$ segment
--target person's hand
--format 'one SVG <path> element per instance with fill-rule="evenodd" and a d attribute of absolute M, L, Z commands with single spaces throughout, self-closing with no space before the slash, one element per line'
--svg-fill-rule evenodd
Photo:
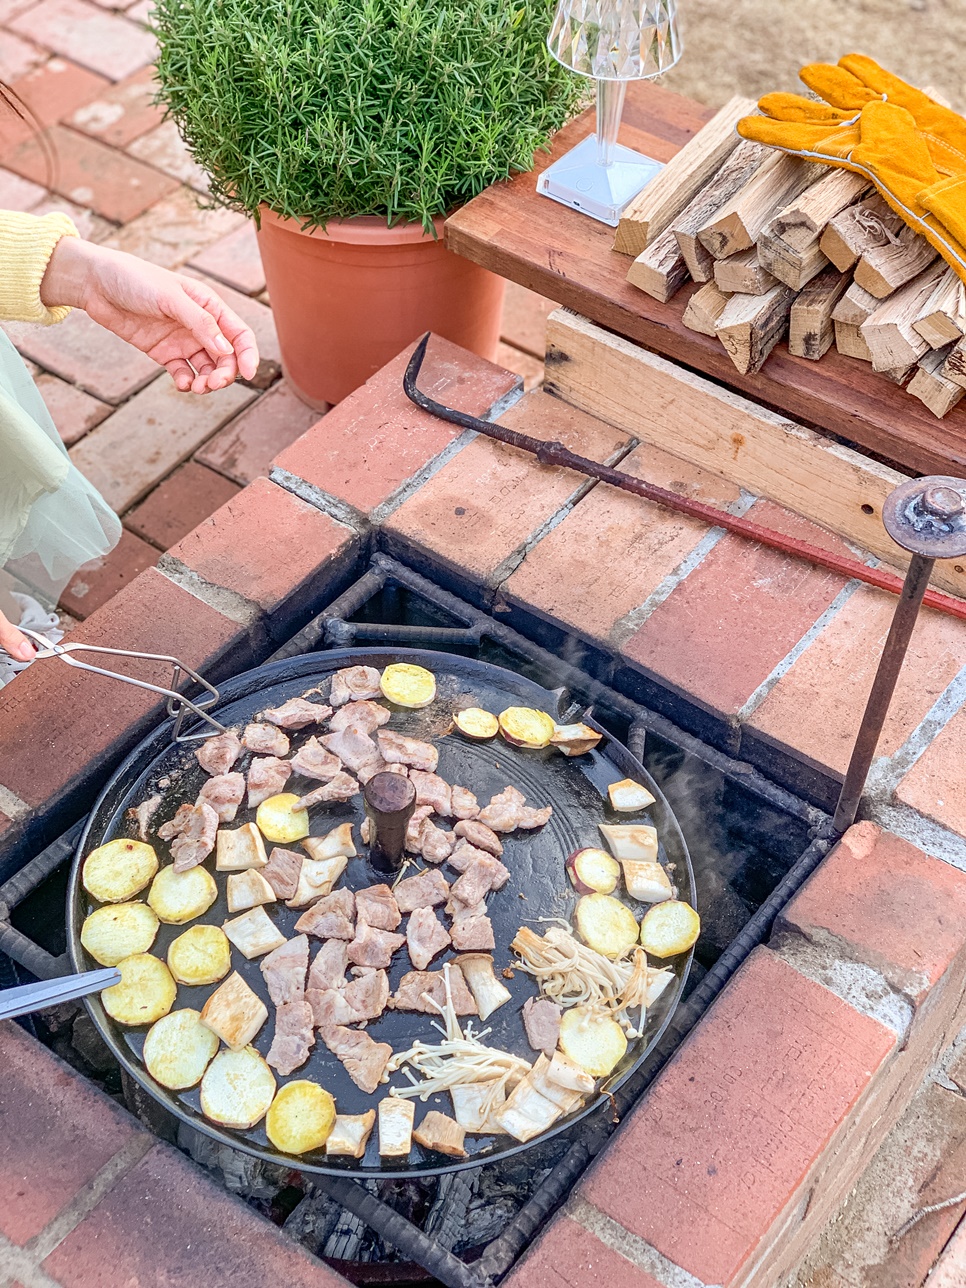
<path fill-rule="evenodd" d="M 66 305 L 84 310 L 92 319 L 148 355 L 169 371 L 179 391 L 205 393 L 227 387 L 238 375 L 251 380 L 258 365 L 257 345 L 251 329 L 203 282 L 157 267 L 126 253 L 105 248 L 75 237 L 62 237 L 52 253 L 39 293 L 46 306 Z"/>
<path fill-rule="evenodd" d="M 24 662 L 33 660 L 37 650 L 35 644 L 7 618 L 4 614 L 0 611 L 0 648 L 4 649 L 13 659 Z"/>

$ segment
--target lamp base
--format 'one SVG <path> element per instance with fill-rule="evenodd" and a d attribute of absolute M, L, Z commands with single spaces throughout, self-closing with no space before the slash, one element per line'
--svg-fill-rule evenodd
<path fill-rule="evenodd" d="M 663 164 L 619 144 L 614 144 L 611 149 L 612 163 L 606 167 L 597 161 L 597 139 L 591 134 L 541 173 L 537 181 L 537 192 L 613 227 L 618 225 L 622 210 L 663 168 Z"/>

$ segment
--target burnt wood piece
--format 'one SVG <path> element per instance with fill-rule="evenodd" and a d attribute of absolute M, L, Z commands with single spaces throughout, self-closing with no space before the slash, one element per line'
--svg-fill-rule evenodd
<path fill-rule="evenodd" d="M 629 260 L 613 251 L 613 229 L 537 194 L 533 171 L 490 188 L 451 216 L 445 227 L 449 248 L 664 356 L 723 383 L 796 420 L 837 435 L 913 473 L 962 474 L 966 467 L 966 401 L 939 422 L 927 409 L 861 363 L 830 350 L 819 364 L 791 357 L 782 343 L 776 346 L 760 375 L 741 375 L 717 341 L 689 330 L 681 319 L 694 287 L 686 284 L 667 304 L 655 301 L 626 281 Z M 641 81 L 628 86 L 621 130 L 621 142 L 665 162 L 712 114 L 692 101 Z M 540 171 L 596 128 L 592 111 L 571 122 L 555 138 L 551 152 L 536 155 L 535 166 Z M 553 368 L 549 365 L 546 376 L 552 388 Z"/>

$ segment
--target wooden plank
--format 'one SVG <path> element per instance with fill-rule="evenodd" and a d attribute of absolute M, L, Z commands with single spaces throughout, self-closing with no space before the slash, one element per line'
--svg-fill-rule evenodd
<path fill-rule="evenodd" d="M 735 129 L 738 120 L 756 110 L 755 100 L 736 96 L 727 102 L 714 116 L 623 211 L 615 236 L 613 250 L 637 257 L 661 233 L 666 229 L 714 174 L 740 141 Z"/>
<path fill-rule="evenodd" d="M 802 514 L 891 563 L 901 565 L 903 559 L 881 525 L 882 502 L 904 476 L 662 358 L 566 310 L 558 309 L 548 318 L 547 388 L 564 400 L 652 444 Z M 956 572 L 952 560 L 937 562 L 934 583 L 959 595 L 966 595 L 966 574 Z"/>
<path fill-rule="evenodd" d="M 942 418 L 963 398 L 966 388 L 943 375 L 943 367 L 952 345 L 945 349 L 930 350 L 920 360 L 916 371 L 907 387 L 907 393 L 917 398 L 937 417 Z"/>
<path fill-rule="evenodd" d="M 830 266 L 811 280 L 793 302 L 790 315 L 788 348 L 791 354 L 813 361 L 820 359 L 834 342 L 833 310 L 849 286 L 849 277 Z"/>
<path fill-rule="evenodd" d="M 860 256 L 855 268 L 855 281 L 877 298 L 884 299 L 915 278 L 936 259 L 938 253 L 927 240 L 905 225 L 899 231 L 895 240 L 884 245 L 869 248 Z"/>
<path fill-rule="evenodd" d="M 832 217 L 820 238 L 820 248 L 832 263 L 843 272 L 852 269 L 862 254 L 871 248 L 888 244 L 903 225 L 901 219 L 877 193 Z"/>
<path fill-rule="evenodd" d="M 790 312 L 796 293 L 783 283 L 778 283 L 763 295 L 732 295 L 717 319 L 716 334 L 739 371 L 743 373 L 757 373 L 775 346 L 788 330 Z"/>
<path fill-rule="evenodd" d="M 913 323 L 914 327 L 933 349 L 940 349 L 951 343 L 957 343 L 966 333 L 966 287 L 955 271 L 950 267 L 939 280 L 932 295 L 925 305 L 922 315 Z"/>
<path fill-rule="evenodd" d="M 821 171 L 819 166 L 789 155 L 773 152 L 764 160 L 755 173 L 697 233 L 699 240 L 716 259 L 725 258 L 754 245 L 763 228 L 773 215 L 815 181 Z"/>
<path fill-rule="evenodd" d="M 671 227 L 692 278 L 695 282 L 702 283 L 712 279 L 715 260 L 698 239 L 697 231 L 757 171 L 767 152 L 762 146 L 749 140 L 742 140 L 712 179 L 673 222 Z"/>
<path fill-rule="evenodd" d="M 755 295 L 763 295 L 777 284 L 777 279 L 763 268 L 759 262 L 757 248 L 751 248 L 727 259 L 713 261 L 714 267 L 713 272 L 714 280 L 721 291 L 731 294 L 736 293 Z"/>
<path fill-rule="evenodd" d="M 694 331 L 707 336 L 715 336 L 718 320 L 729 298 L 713 281 L 704 284 L 691 296 L 683 316 L 684 325 Z"/>
<path fill-rule="evenodd" d="M 529 171 L 489 189 L 454 213 L 446 222 L 446 245 L 484 267 L 595 319 L 600 324 L 790 416 L 901 465 L 909 473 L 966 473 L 966 399 L 942 421 L 864 364 L 830 350 L 819 364 L 791 356 L 780 342 L 759 375 L 739 374 L 717 340 L 686 329 L 681 318 L 695 286 L 688 284 L 664 305 L 625 281 L 629 260 L 613 252 L 613 230 L 536 193 L 536 173 Z M 691 137 L 712 114 L 694 102 L 644 81 L 628 85 L 620 138 L 624 144 L 665 161 Z M 535 170 L 541 170 L 595 130 L 592 111 L 577 118 L 555 136 L 550 152 L 535 156 Z"/>
<path fill-rule="evenodd" d="M 944 271 L 942 261 L 932 264 L 906 285 L 884 300 L 861 326 L 862 334 L 872 355 L 873 369 L 880 372 L 907 365 L 918 360 L 929 346 L 913 326 L 931 295 L 938 279 Z"/>

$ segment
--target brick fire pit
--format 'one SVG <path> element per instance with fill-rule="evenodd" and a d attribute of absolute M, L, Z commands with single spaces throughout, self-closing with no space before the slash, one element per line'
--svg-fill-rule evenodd
<path fill-rule="evenodd" d="M 258 478 L 76 629 L 73 639 L 176 655 L 216 681 L 259 662 L 339 594 L 379 548 L 501 614 L 527 613 L 559 624 L 577 644 L 620 652 L 625 681 L 703 736 L 827 808 L 843 767 L 892 609 L 891 597 L 710 529 L 432 419 L 409 404 L 400 388 L 406 353 L 282 452 L 269 478 Z M 920 620 L 876 764 L 865 820 L 852 828 L 783 913 L 767 946 L 757 947 L 505 1282 L 515 1288 L 548 1285 L 775 1285 L 794 1267 L 855 1182 L 936 1058 L 966 1022 L 966 806 L 960 771 L 966 746 L 966 626 L 927 611 Z M 229 1198 L 19 1029 L 0 1030 L 5 1079 L 0 1098 L 0 1222 L 5 1282 L 52 1285 L 278 1282 L 312 1285 L 343 1281 L 246 1207 Z M 8 874 L 81 815 L 119 758 L 158 717 L 147 694 L 51 663 L 36 665 L 0 693 L 0 874 Z M 614 460 L 629 447 L 627 434 L 538 390 L 521 396 L 518 378 L 434 338 L 420 382 L 438 400 L 549 438 L 599 460 Z M 821 528 L 653 448 L 635 448 L 621 467 L 824 545 L 843 543 Z"/>

